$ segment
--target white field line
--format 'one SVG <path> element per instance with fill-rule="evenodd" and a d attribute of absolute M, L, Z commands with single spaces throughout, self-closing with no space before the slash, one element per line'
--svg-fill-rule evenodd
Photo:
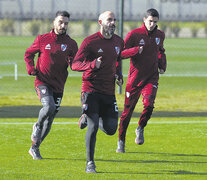
<path fill-rule="evenodd" d="M 207 74 L 206 73 L 196 74 L 187 73 L 185 74 L 163 74 L 159 76 L 161 77 L 207 77 Z M 72 77 L 82 77 L 82 73 L 78 73 L 80 74 L 70 74 L 67 76 Z M 6 77 L 14 76 L 14 74 L 5 74 L 3 75 L 2 73 L 1 78 Z M 25 77 L 29 75 L 26 74 L 18 74 L 19 77 Z M 125 77 L 128 77 L 128 75 L 126 74 L 122 75 Z"/>
<path fill-rule="evenodd" d="M 207 121 L 149 121 L 148 124 L 204 124 L 202 123 L 206 124 L 207 122 Z M 35 123 L 27 122 L 10 122 L 12 123 L 8 122 L 4 122 L 0 123 L 0 125 L 22 125 L 33 124 Z M 52 124 L 59 124 L 57 125 L 64 124 L 62 125 L 69 124 L 78 124 L 78 122 L 55 122 Z M 129 123 L 133 124 L 137 124 L 139 122 L 135 121 L 133 121 Z"/>

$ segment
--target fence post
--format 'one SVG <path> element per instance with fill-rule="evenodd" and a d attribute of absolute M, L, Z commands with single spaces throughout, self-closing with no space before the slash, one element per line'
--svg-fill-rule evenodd
<path fill-rule="evenodd" d="M 122 39 L 123 37 L 123 24 L 124 10 L 124 0 L 121 0 L 120 8 L 119 19 L 119 35 Z M 122 85 L 120 86 L 118 86 L 118 93 L 121 94 L 122 94 Z M 121 72 L 122 70 L 122 61 L 121 63 Z"/>

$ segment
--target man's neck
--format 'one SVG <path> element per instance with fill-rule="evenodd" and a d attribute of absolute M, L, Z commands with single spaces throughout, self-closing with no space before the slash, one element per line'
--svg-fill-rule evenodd
<path fill-rule="evenodd" d="M 110 35 L 107 33 L 106 33 L 102 30 L 100 30 L 101 35 L 106 39 L 111 39 L 112 37 L 112 35 Z"/>

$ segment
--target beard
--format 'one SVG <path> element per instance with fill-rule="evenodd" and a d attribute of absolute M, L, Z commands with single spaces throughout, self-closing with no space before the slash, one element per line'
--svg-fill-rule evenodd
<path fill-rule="evenodd" d="M 112 36 L 114 34 L 115 30 L 115 25 L 110 26 L 104 25 L 103 26 L 103 32 L 108 35 Z"/>
<path fill-rule="evenodd" d="M 56 28 L 56 32 L 58 32 L 58 35 L 61 35 L 66 33 L 66 29 L 65 28 L 61 29 Z"/>

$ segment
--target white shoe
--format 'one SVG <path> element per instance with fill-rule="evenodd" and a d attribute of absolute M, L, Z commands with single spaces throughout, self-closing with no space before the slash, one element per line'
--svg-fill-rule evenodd
<path fill-rule="evenodd" d="M 135 142 L 136 144 L 141 145 L 144 143 L 144 128 L 142 128 L 139 126 L 135 131 L 136 135 Z"/>
<path fill-rule="evenodd" d="M 119 140 L 117 144 L 118 146 L 116 152 L 119 153 L 125 153 L 125 141 Z"/>

